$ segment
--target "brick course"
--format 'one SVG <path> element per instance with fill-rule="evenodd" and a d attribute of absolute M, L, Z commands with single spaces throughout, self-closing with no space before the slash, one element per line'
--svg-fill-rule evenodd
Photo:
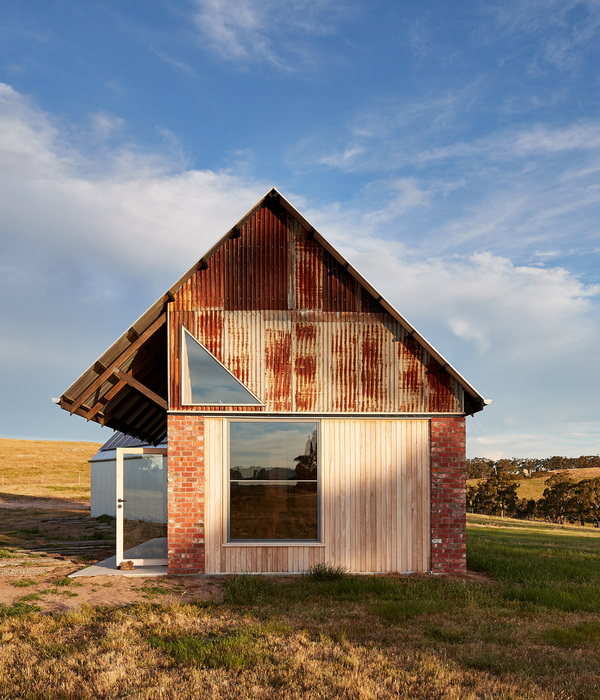
<path fill-rule="evenodd" d="M 466 513 L 465 506 L 466 484 L 466 438 L 464 417 L 433 417 L 431 421 L 431 571 L 440 574 L 466 570 Z"/>
<path fill-rule="evenodd" d="M 168 569 L 170 574 L 205 573 L 205 552 L 204 505 L 205 485 L 204 462 L 204 418 L 198 415 L 168 415 Z"/>

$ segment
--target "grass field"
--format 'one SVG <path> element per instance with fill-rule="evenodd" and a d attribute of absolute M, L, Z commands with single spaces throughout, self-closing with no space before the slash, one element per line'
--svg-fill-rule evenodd
<path fill-rule="evenodd" d="M 478 573 L 461 578 L 352 576 L 326 569 L 303 577 L 279 579 L 253 576 L 234 577 L 224 580 L 225 596 L 222 603 L 135 604 L 123 607 L 88 607 L 64 614 L 38 614 L 25 588 L 21 600 L 0 607 L 0 698 L 300 698 L 579 698 L 600 698 L 600 535 L 594 530 L 475 516 L 469 518 L 469 567 Z"/>
<path fill-rule="evenodd" d="M 75 600 L 81 584 L 62 578 L 43 584 L 53 589 L 48 594 L 36 588 L 33 561 L 28 574 L 13 578 L 11 602 L 0 602 L 0 700 L 16 698 L 77 700 L 128 697 L 156 699 L 245 698 L 468 699 L 485 699 L 600 700 L 600 533 L 597 529 L 468 515 L 468 575 L 449 578 L 428 576 L 353 576 L 327 568 L 302 577 L 271 578 L 247 575 L 222 579 L 223 602 L 205 602 L 182 593 L 180 579 L 147 580 L 141 587 L 139 601 L 128 605 L 79 606 L 68 612 L 41 612 L 36 609 L 43 595 Z M 56 520 L 55 528 L 81 528 L 81 538 L 92 537 L 102 544 L 98 522 L 85 528 L 75 514 L 33 510 L 23 512 L 7 511 L 0 521 L 0 561 L 45 536 L 49 516 Z M 178 592 L 186 602 L 151 603 L 163 591 Z M 113 579 L 108 590 L 116 592 L 120 579 Z M 55 538 L 67 540 L 66 531 L 59 531 Z M 45 518 L 41 533 L 35 518 Z"/>
<path fill-rule="evenodd" d="M 99 449 L 101 443 L 0 439 L 0 492 L 18 495 L 53 497 L 81 500 L 90 499 L 90 470 L 88 461 Z"/>

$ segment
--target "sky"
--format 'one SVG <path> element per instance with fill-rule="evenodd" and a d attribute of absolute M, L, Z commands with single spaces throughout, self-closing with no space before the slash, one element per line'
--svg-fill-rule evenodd
<path fill-rule="evenodd" d="M 468 455 L 492 458 L 600 454 L 600 264 L 600 0 L 287 0 L 89 0 L 26 0 L 0 3 L 0 437 L 105 441 L 112 433 L 51 404 L 85 369 L 274 185 L 492 405 L 468 420 Z"/>

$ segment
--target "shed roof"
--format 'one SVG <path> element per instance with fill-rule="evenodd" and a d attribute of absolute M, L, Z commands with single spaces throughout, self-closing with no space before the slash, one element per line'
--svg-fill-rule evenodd
<path fill-rule="evenodd" d="M 64 392 L 60 399 L 61 408 L 155 445 L 165 436 L 166 426 L 168 383 L 167 368 L 166 310 L 175 293 L 199 270 L 207 267 L 210 259 L 230 237 L 239 237 L 239 229 L 262 207 L 275 201 L 285 208 L 377 301 L 464 389 L 466 412 L 472 413 L 482 410 L 485 404 L 483 396 L 457 372 L 375 288 L 277 191 L 273 188 L 161 297 L 90 367 Z"/>

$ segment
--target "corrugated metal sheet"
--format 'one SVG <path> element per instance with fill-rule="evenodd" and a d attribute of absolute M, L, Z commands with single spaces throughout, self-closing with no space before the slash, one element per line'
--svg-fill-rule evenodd
<path fill-rule="evenodd" d="M 183 324 L 259 397 L 266 397 L 266 356 L 270 357 L 269 373 L 283 372 L 265 410 L 289 404 L 292 411 L 353 412 L 364 410 L 404 412 L 477 412 L 486 404 L 483 398 L 353 267 L 275 190 L 271 190 L 256 206 L 162 296 L 114 344 L 63 393 L 59 402 L 62 409 L 154 443 L 166 429 L 166 399 L 173 410 L 181 409 L 179 391 L 180 365 L 180 329 Z M 284 351 L 280 359 L 266 346 L 267 328 L 284 332 L 267 334 Z M 265 316 L 266 312 L 285 314 L 287 321 Z M 169 313 L 169 347 L 163 322 Z M 368 361 L 378 357 L 382 366 L 375 370 Z M 117 373 L 129 371 L 132 382 Z M 290 397 L 282 395 L 289 386 Z"/>
<path fill-rule="evenodd" d="M 180 329 L 182 325 L 264 403 L 265 407 L 238 408 L 251 411 L 333 413 L 462 412 L 462 388 L 380 304 L 296 219 L 277 203 L 261 207 L 177 292 L 170 307 L 171 367 L 171 408 L 202 411 L 231 410 L 237 407 L 187 407 L 180 404 Z"/>

